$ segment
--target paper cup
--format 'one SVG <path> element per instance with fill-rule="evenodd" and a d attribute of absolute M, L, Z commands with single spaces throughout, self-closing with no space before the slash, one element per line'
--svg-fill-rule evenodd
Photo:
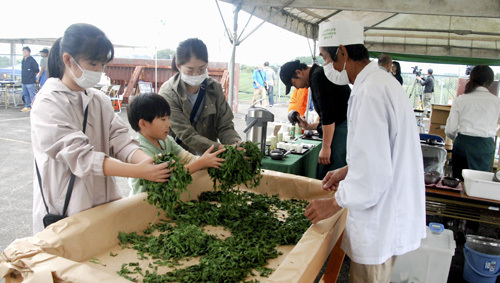
<path fill-rule="evenodd" d="M 272 150 L 276 148 L 277 144 L 277 138 L 276 136 L 272 136 L 271 139 L 271 145 L 270 149 Z"/>

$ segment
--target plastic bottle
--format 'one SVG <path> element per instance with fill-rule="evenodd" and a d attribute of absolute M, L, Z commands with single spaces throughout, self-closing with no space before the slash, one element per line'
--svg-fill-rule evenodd
<path fill-rule="evenodd" d="M 295 137 L 298 137 L 302 135 L 302 129 L 299 125 L 298 122 L 295 126 Z"/>
<path fill-rule="evenodd" d="M 290 125 L 292 126 L 289 126 L 289 134 L 290 138 L 294 138 L 295 136 L 295 129 L 294 125 Z"/>

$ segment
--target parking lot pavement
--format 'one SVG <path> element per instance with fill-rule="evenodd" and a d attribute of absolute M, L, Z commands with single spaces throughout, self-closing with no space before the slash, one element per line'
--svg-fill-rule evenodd
<path fill-rule="evenodd" d="M 17 107 L 10 106 L 7 110 L 1 104 L 0 109 L 0 220 L 0 252 L 16 239 L 31 236 L 32 232 L 32 197 L 34 169 L 34 162 L 31 145 L 30 126 L 30 112 L 20 112 L 21 106 Z M 242 102 L 239 106 L 234 118 L 235 128 L 244 141 L 246 139 L 243 131 L 246 126 L 245 117 L 250 104 Z M 273 108 L 268 108 L 275 116 L 275 122 L 285 122 L 287 118 L 287 104 L 276 104 Z M 129 190 L 126 178 L 117 178 L 117 182 L 123 196 L 128 196 Z M 127 122 L 127 112 L 125 107 L 118 115 Z M 131 128 L 129 133 L 134 134 Z"/>

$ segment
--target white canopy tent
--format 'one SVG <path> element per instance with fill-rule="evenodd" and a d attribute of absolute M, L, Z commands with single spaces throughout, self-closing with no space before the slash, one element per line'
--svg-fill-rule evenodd
<path fill-rule="evenodd" d="M 500 1 L 496 0 L 471 1 L 467 0 L 429 0 L 421 1 L 399 0 L 381 0 L 375 1 L 363 0 L 221 0 L 234 5 L 234 15 L 236 21 L 238 11 L 242 10 L 265 21 L 316 41 L 320 23 L 334 19 L 348 19 L 362 22 L 365 28 L 365 45 L 374 57 L 378 53 L 387 53 L 397 60 L 474 65 L 479 64 L 500 65 Z M 234 46 L 232 60 L 234 67 L 235 49 L 240 42 L 233 41 Z M 235 24 L 232 34 L 237 35 Z M 232 99 L 231 91 L 228 98 Z"/>

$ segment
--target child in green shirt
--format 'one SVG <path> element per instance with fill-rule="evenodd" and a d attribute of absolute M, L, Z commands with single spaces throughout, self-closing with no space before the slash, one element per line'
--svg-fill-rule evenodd
<path fill-rule="evenodd" d="M 185 150 L 169 135 L 170 125 L 169 117 L 171 112 L 168 102 L 161 96 L 155 93 L 145 93 L 137 95 L 128 106 L 128 119 L 131 126 L 138 134 L 138 139 L 140 143 L 140 148 L 147 154 L 151 156 L 172 152 L 180 158 L 180 162 L 184 164 L 186 169 L 193 173 L 199 170 L 209 168 L 219 168 L 225 160 L 216 156 L 226 150 L 221 149 L 212 153 L 214 146 L 212 146 L 201 156 L 196 156 Z M 129 182 L 131 189 L 130 195 L 134 195 L 145 191 L 144 187 L 140 185 L 140 179 L 130 177 Z"/>

